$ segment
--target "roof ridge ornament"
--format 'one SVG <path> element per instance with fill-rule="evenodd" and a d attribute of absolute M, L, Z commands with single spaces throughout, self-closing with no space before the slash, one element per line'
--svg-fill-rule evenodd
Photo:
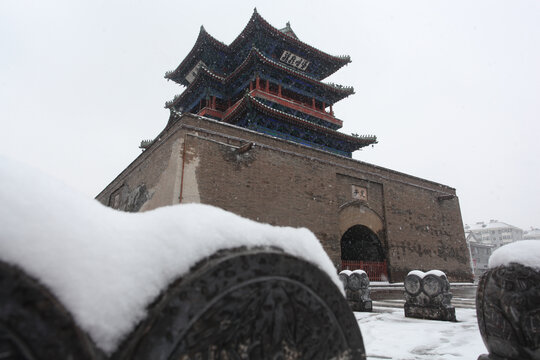
<path fill-rule="evenodd" d="M 299 40 L 297 35 L 296 35 L 292 29 L 291 24 L 290 26 L 290 21 L 287 21 L 285 27 L 281 29 L 279 29 L 279 31 L 288 36 L 293 38 L 297 40 Z"/>

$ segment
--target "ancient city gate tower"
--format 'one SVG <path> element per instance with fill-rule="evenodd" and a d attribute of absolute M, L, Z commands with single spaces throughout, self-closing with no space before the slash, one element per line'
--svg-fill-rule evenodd
<path fill-rule="evenodd" d="M 376 136 L 351 136 L 337 132 L 343 123 L 333 115 L 333 104 L 355 92 L 352 87 L 328 84 L 321 81 L 351 61 L 348 56 L 336 57 L 327 54 L 299 41 L 289 25 L 279 31 L 267 23 L 256 11 L 243 32 L 228 46 L 214 39 L 202 27 L 198 38 L 192 50 L 175 70 L 166 74 L 166 78 L 185 86 L 185 91 L 165 106 L 177 114 L 190 113 L 196 114 L 349 157 L 353 151 L 376 142 Z"/>
<path fill-rule="evenodd" d="M 337 268 L 365 268 L 372 280 L 389 279 L 393 281 L 401 280 L 411 268 L 444 270 L 452 278 L 466 280 L 470 278 L 469 260 L 455 190 L 446 186 L 354 160 L 351 152 L 378 142 L 375 136 L 347 135 L 337 131 L 344 123 L 334 115 L 334 103 L 354 93 L 352 88 L 321 81 L 351 61 L 348 56 L 332 56 L 300 41 L 289 25 L 280 30 L 270 25 L 255 10 L 249 22 L 240 35 L 229 46 L 219 42 L 202 28 L 192 50 L 175 70 L 166 74 L 166 78 L 185 86 L 185 90 L 165 105 L 171 113 L 167 126 L 155 139 L 141 143 L 144 152 L 107 187 L 96 198 L 104 204 L 126 211 L 143 211 L 171 204 L 197 202 L 214 205 L 252 219 L 276 225 L 307 227 L 315 233 Z"/>

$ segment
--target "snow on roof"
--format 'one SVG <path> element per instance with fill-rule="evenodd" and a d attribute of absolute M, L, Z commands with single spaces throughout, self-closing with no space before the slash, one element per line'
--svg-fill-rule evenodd
<path fill-rule="evenodd" d="M 143 213 L 123 213 L 104 206 L 95 200 L 87 198 L 39 172 L 0 156 L 0 203 L 0 260 L 20 267 L 51 290 L 72 314 L 78 325 L 90 335 L 97 345 L 107 353 L 112 353 L 123 338 L 145 317 L 147 306 L 175 279 L 184 274 L 201 259 L 221 249 L 241 247 L 274 246 L 314 264 L 326 272 L 342 292 L 342 285 L 330 260 L 317 239 L 309 230 L 273 226 L 252 221 L 211 206 L 196 204 L 170 206 Z"/>
<path fill-rule="evenodd" d="M 492 255 L 490 256 L 488 264 L 489 268 L 493 268 L 504 265 L 508 265 L 511 263 L 517 263 L 540 270 L 540 241 L 534 240 L 521 240 L 501 247 L 494 251 Z"/>
<path fill-rule="evenodd" d="M 520 230 L 520 229 L 515 226 L 502 222 L 496 220 L 492 220 L 489 222 L 478 222 L 472 225 L 466 225 L 468 231 L 475 231 L 489 229 L 510 228 L 512 228 Z"/>
<path fill-rule="evenodd" d="M 540 229 L 534 228 L 530 228 L 532 229 L 527 231 L 523 234 L 523 238 L 526 239 L 540 239 Z"/>

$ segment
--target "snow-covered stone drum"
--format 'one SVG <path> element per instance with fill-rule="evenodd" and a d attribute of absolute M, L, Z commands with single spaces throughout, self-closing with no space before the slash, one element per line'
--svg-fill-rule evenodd
<path fill-rule="evenodd" d="M 370 297 L 369 279 L 366 272 L 362 270 L 356 270 L 352 271 L 348 270 L 344 270 L 340 272 L 339 277 L 344 285 L 347 300 L 350 306 L 353 311 L 365 312 L 372 311 L 372 301 Z"/>
<path fill-rule="evenodd" d="M 349 277 L 352 272 L 353 271 L 348 270 L 344 270 L 340 272 L 338 276 L 343 285 L 343 289 L 347 289 L 349 285 Z"/>
<path fill-rule="evenodd" d="M 357 291 L 363 289 L 367 289 L 369 286 L 369 279 L 366 272 L 362 270 L 354 270 L 349 276 L 349 288 L 354 291 Z"/>
<path fill-rule="evenodd" d="M 362 338 L 355 319 L 346 302 L 333 282 L 315 266 L 279 251 L 266 249 L 254 250 L 241 249 L 232 251 L 224 251 L 213 257 L 200 263 L 186 276 L 176 281 L 153 305 L 148 316 L 128 338 L 114 357 L 116 359 L 153 359 L 241 358 L 258 359 L 283 358 L 328 359 L 332 358 L 355 359 L 366 359 Z"/>
<path fill-rule="evenodd" d="M 405 316 L 417 318 L 437 320 L 456 321 L 455 312 L 455 308 L 451 306 L 451 301 L 452 295 L 450 292 L 450 284 L 444 272 L 437 270 L 433 270 L 426 273 L 418 270 L 412 270 L 406 277 L 404 283 L 406 303 L 404 304 Z"/>
<path fill-rule="evenodd" d="M 333 264 L 315 235 L 305 228 L 276 227 L 255 222 L 215 207 L 199 204 L 171 206 L 136 214 L 130 214 L 106 208 L 96 201 L 81 195 L 45 175 L 0 157 L 0 295 L 0 359 L 144 360 L 177 359 L 297 359 L 366 359 L 363 341 L 358 324 L 346 300 Z"/>
<path fill-rule="evenodd" d="M 496 360 L 500 359 L 517 360 L 540 360 L 540 242 L 536 240 L 524 240 L 501 247 L 494 252 L 489 261 L 489 270 L 481 277 L 477 290 L 476 304 L 478 324 L 483 339 L 489 354 L 480 356 L 478 360 Z"/>
<path fill-rule="evenodd" d="M 79 328 L 68 311 L 47 288 L 18 268 L 0 261 L 0 359 L 30 360 L 37 359 L 77 359 L 86 360 L 103 358 L 103 353 L 95 346 L 86 333 Z"/>
<path fill-rule="evenodd" d="M 363 340 L 355 318 L 339 290 L 329 277 L 314 265 L 277 250 L 265 248 L 223 251 L 199 263 L 186 275 L 176 280 L 149 308 L 147 316 L 110 356 L 99 349 L 83 330 L 78 327 L 62 304 L 44 287 L 15 267 L 0 263 L 0 349 L 7 358 L 32 360 L 37 353 L 44 359 L 147 360 L 209 358 L 238 358 L 261 359 L 267 358 L 352 359 L 365 359 Z"/>
<path fill-rule="evenodd" d="M 416 273 L 412 271 L 407 275 L 407 276 L 404 281 L 404 287 L 407 293 L 411 296 L 416 296 L 420 294 L 422 290 L 422 277 L 421 277 Z"/>

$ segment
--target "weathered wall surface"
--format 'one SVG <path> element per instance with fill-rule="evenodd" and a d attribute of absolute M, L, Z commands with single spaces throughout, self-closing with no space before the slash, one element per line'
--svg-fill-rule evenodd
<path fill-rule="evenodd" d="M 470 280 L 469 257 L 464 236 L 458 199 L 448 195 L 455 195 L 455 190 L 449 187 L 365 163 L 316 150 L 214 121 L 187 115 L 160 135 L 160 139 L 141 155 L 105 189 L 96 198 L 104 204 L 128 211 L 142 211 L 181 202 L 198 202 L 214 205 L 254 220 L 284 226 L 306 227 L 314 232 L 335 264 L 339 267 L 341 256 L 340 236 L 351 226 L 357 224 L 368 226 L 379 236 L 387 255 L 390 280 L 401 281 L 410 269 L 430 270 L 435 268 L 445 271 L 451 280 Z M 353 198 L 353 189 L 365 189 L 368 195 L 360 200 Z M 238 148 L 251 141 L 254 145 L 248 151 L 241 153 Z M 120 203 L 115 205 L 115 197 L 120 193 Z M 140 194 L 135 203 L 133 194 Z"/>
<path fill-rule="evenodd" d="M 95 198 L 104 204 L 120 210 L 131 212 L 144 211 L 178 203 L 182 162 L 183 139 L 178 136 L 163 141 L 158 141 L 152 149 L 143 153 L 131 164 Z"/>

